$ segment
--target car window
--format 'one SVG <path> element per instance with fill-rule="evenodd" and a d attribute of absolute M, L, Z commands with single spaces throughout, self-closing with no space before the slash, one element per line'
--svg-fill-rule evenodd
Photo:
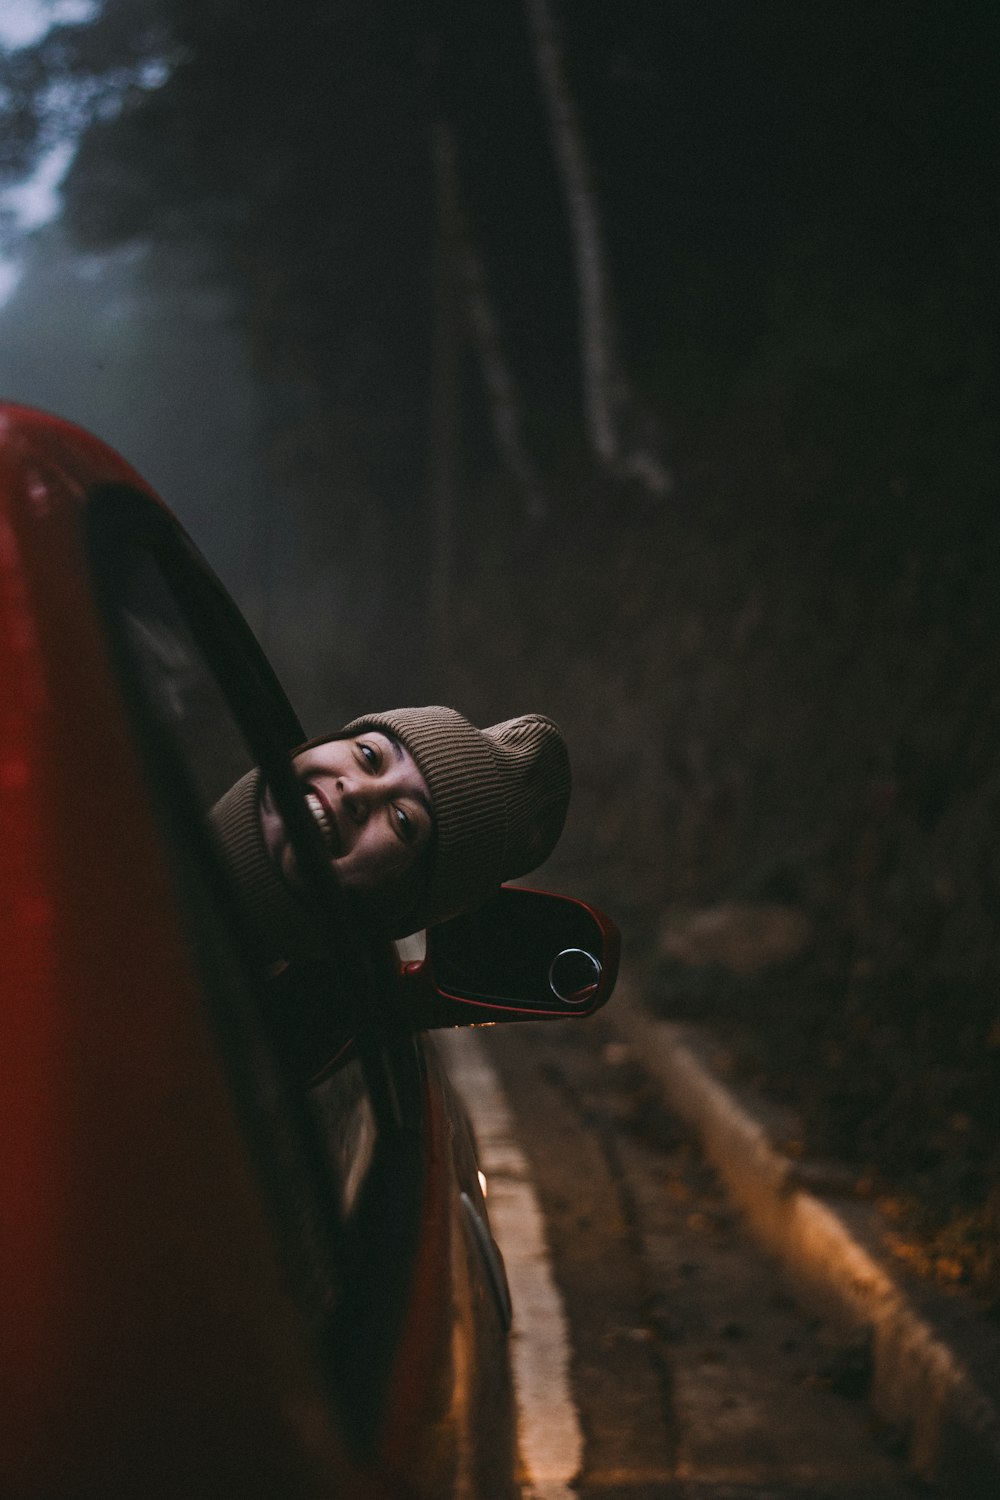
<path fill-rule="evenodd" d="M 202 812 L 207 812 L 222 794 L 254 765 L 254 759 L 223 691 L 198 646 L 157 558 L 143 547 L 124 548 L 120 605 L 126 640 L 157 723 L 179 755 Z"/>
<path fill-rule="evenodd" d="M 117 525 L 101 527 L 104 577 L 124 675 L 149 753 L 148 759 L 160 805 L 184 869 L 184 882 L 203 915 L 212 908 L 215 946 L 225 944 L 241 977 L 241 997 L 225 996 L 229 1014 L 214 1017 L 222 1030 L 226 1058 L 257 1119 L 258 1155 L 299 1154 L 300 1187 L 293 1203 L 283 1205 L 290 1241 L 317 1241 L 335 1229 L 318 1227 L 332 1204 L 339 1222 L 351 1215 L 372 1160 L 378 1132 L 363 1071 L 356 1056 L 348 1055 L 320 1087 L 307 1096 L 300 1079 L 289 1076 L 269 1019 L 276 1006 L 269 977 L 246 952 L 246 932 L 217 847 L 209 812 L 219 797 L 259 761 L 248 742 L 248 733 L 289 736 L 288 710 L 271 701 L 253 660 L 227 677 L 226 662 L 238 655 L 243 629 L 226 597 L 198 591 L 198 568 L 171 539 L 170 524 L 143 514 L 149 506 L 138 496 L 131 507 L 116 496 L 110 510 Z M 246 1025 L 234 1025 L 233 1005 L 244 1007 Z M 283 1162 L 284 1196 L 295 1177 Z M 316 1222 L 302 1235 L 303 1221 L 311 1216 Z M 278 1170 L 273 1161 L 263 1163 L 273 1177 Z M 310 1196 L 320 1201 L 316 1209 L 307 1207 Z M 314 1267 L 306 1279 L 318 1282 Z"/>
<path fill-rule="evenodd" d="M 288 767 L 288 752 L 305 737 L 263 656 L 238 613 L 169 516 L 143 497 L 119 490 L 92 501 L 92 551 L 97 581 L 169 854 L 186 898 L 191 937 L 205 977 L 203 991 L 290 1282 L 310 1325 L 341 1416 L 362 1447 L 375 1441 L 399 1332 L 404 1328 L 425 1206 L 424 1071 L 422 1050 L 393 1006 L 397 997 L 390 957 L 337 901 L 337 891 L 317 833 Z M 274 789 L 286 779 L 283 813 L 295 840 L 299 866 L 310 889 L 336 917 L 329 926 L 344 951 L 331 947 L 316 976 L 300 961 L 274 974 L 250 954 L 251 934 L 219 852 L 209 813 L 221 792 L 258 763 Z M 316 863 L 306 864 L 312 838 Z"/>

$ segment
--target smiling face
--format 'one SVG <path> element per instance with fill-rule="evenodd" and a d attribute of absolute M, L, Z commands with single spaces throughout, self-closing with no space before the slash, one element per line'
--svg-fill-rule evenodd
<path fill-rule="evenodd" d="M 433 828 L 433 812 L 429 788 L 411 755 L 399 741 L 380 731 L 370 730 L 346 739 L 330 740 L 299 753 L 292 765 L 304 788 L 307 803 L 319 827 L 330 856 L 332 867 L 343 887 L 368 892 L 384 890 L 410 871 L 430 841 Z M 295 857 L 283 823 L 265 787 L 261 802 L 261 825 L 267 850 L 290 884 L 297 884 Z"/>

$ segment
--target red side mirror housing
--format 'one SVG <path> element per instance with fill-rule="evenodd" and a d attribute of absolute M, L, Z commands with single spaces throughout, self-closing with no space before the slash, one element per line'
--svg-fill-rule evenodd
<path fill-rule="evenodd" d="M 428 930 L 425 959 L 405 965 L 404 974 L 412 1025 L 418 1030 L 487 1023 L 589 1016 L 608 1001 L 616 983 L 621 939 L 616 925 L 600 910 L 574 898 L 507 885 L 484 907 Z"/>

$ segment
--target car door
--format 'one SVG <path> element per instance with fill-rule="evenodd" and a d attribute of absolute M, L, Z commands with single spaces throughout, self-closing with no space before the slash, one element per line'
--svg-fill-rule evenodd
<path fill-rule="evenodd" d="M 359 1461 L 417 1494 L 446 1495 L 463 1475 L 462 1490 L 500 1496 L 509 1492 L 512 1452 L 504 1316 L 468 1205 L 480 1195 L 467 1130 L 440 1067 L 397 1011 L 398 961 L 393 948 L 353 921 L 328 873 L 311 823 L 287 766 L 289 750 L 305 736 L 244 622 L 177 527 L 133 491 L 111 487 L 90 501 L 91 553 L 112 638 L 150 765 L 166 790 L 160 810 L 201 908 L 210 889 L 237 955 L 253 954 L 252 944 L 213 842 L 211 810 L 217 798 L 255 763 L 267 767 L 300 842 L 300 862 L 325 921 L 329 960 L 315 965 L 314 994 L 289 996 L 279 975 L 262 975 L 253 955 L 247 963 L 247 1004 L 225 1008 L 216 1021 L 275 1211 L 282 1253 L 342 1430 Z M 281 1091 L 282 1108 L 260 1109 L 261 1074 Z M 287 1008 L 309 1000 L 305 1052 L 299 1020 Z"/>
<path fill-rule="evenodd" d="M 36 801 L 9 801 L 38 860 L 23 867 L 37 908 L 52 914 L 59 961 L 39 980 L 52 945 L 27 946 L 12 1001 L 33 1017 L 17 1057 L 36 1091 L 60 1108 L 12 1109 L 8 1128 L 32 1118 L 35 1142 L 60 1148 L 19 1171 L 38 1202 L 9 1293 L 31 1284 L 34 1312 L 54 1310 L 45 1339 L 25 1313 L 22 1346 L 40 1381 L 31 1394 L 12 1381 L 21 1410 L 10 1494 L 510 1495 L 512 1444 L 503 1314 L 460 1194 L 476 1191 L 468 1130 L 433 1056 L 393 1008 L 398 969 L 392 949 L 356 932 L 341 911 L 288 767 L 288 751 L 305 736 L 247 627 L 176 522 L 120 459 L 67 425 L 16 413 L 0 476 L 8 503 L 5 559 L 23 597 L 10 609 L 11 637 L 28 616 L 47 700 L 26 671 L 20 741 Z M 210 811 L 218 795 L 255 764 L 273 781 L 317 902 L 330 901 L 330 957 L 316 1014 L 333 1019 L 334 1040 L 287 1024 L 214 840 Z M 40 1018 L 58 1016 L 77 1036 L 54 1047 Z M 23 1269 L 30 1242 L 46 1249 L 41 1272 Z"/>

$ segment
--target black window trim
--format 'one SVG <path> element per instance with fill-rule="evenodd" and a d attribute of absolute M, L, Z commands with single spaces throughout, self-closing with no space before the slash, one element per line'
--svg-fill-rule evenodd
<path fill-rule="evenodd" d="M 257 763 L 261 767 L 288 828 L 316 908 L 318 928 L 329 934 L 331 960 L 342 966 L 350 953 L 358 969 L 355 983 L 347 987 L 354 1013 L 348 1018 L 365 1074 L 379 1130 L 388 1133 L 418 1126 L 412 1089 L 401 1099 L 389 1053 L 398 1059 L 406 1030 L 398 1013 L 398 977 L 393 946 L 336 884 L 287 757 L 305 739 L 305 732 L 250 626 L 180 523 L 160 503 L 122 483 L 103 486 L 89 496 L 86 520 L 89 561 L 123 683 L 140 722 L 147 712 L 120 616 L 120 585 L 125 552 L 136 545 L 149 550 L 155 557 Z M 262 698 L 272 723 L 262 724 L 255 705 Z"/>
<path fill-rule="evenodd" d="M 362 1451 L 374 1445 L 397 1334 L 407 1305 L 427 1167 L 422 1121 L 427 1068 L 418 1040 L 398 1013 L 398 967 L 392 943 L 347 906 L 337 937 L 348 937 L 352 919 L 361 925 L 348 947 L 360 960 L 355 1043 L 378 1130 L 375 1166 L 362 1188 L 358 1213 L 345 1223 L 304 1089 L 283 1080 L 297 1135 L 306 1144 L 309 1169 L 327 1207 L 336 1273 L 350 1289 L 360 1281 L 371 1289 L 358 1305 L 351 1294 L 339 1301 L 321 1338 L 321 1363 L 332 1382 L 331 1391 Z M 153 730 L 147 699 L 126 634 L 120 587 L 127 552 L 137 547 L 151 552 L 257 763 L 261 765 L 298 850 L 314 850 L 318 899 L 342 900 L 289 763 L 288 753 L 305 739 L 302 727 L 249 625 L 178 522 L 152 498 L 123 484 L 101 488 L 89 497 L 86 532 L 92 576 L 134 725 L 148 741 L 164 739 Z M 198 826 L 191 831 L 217 874 L 219 893 L 231 913 L 236 903 L 204 822 L 194 817 L 197 798 L 184 797 Z M 146 742 L 139 750 L 163 764 L 164 746 Z M 265 726 L 255 705 L 262 699 L 269 707 Z M 333 961 L 341 963 L 345 955 L 339 946 L 330 948 Z M 162 821 L 176 830 L 176 815 Z M 366 1375 L 355 1379 L 360 1363 Z"/>

